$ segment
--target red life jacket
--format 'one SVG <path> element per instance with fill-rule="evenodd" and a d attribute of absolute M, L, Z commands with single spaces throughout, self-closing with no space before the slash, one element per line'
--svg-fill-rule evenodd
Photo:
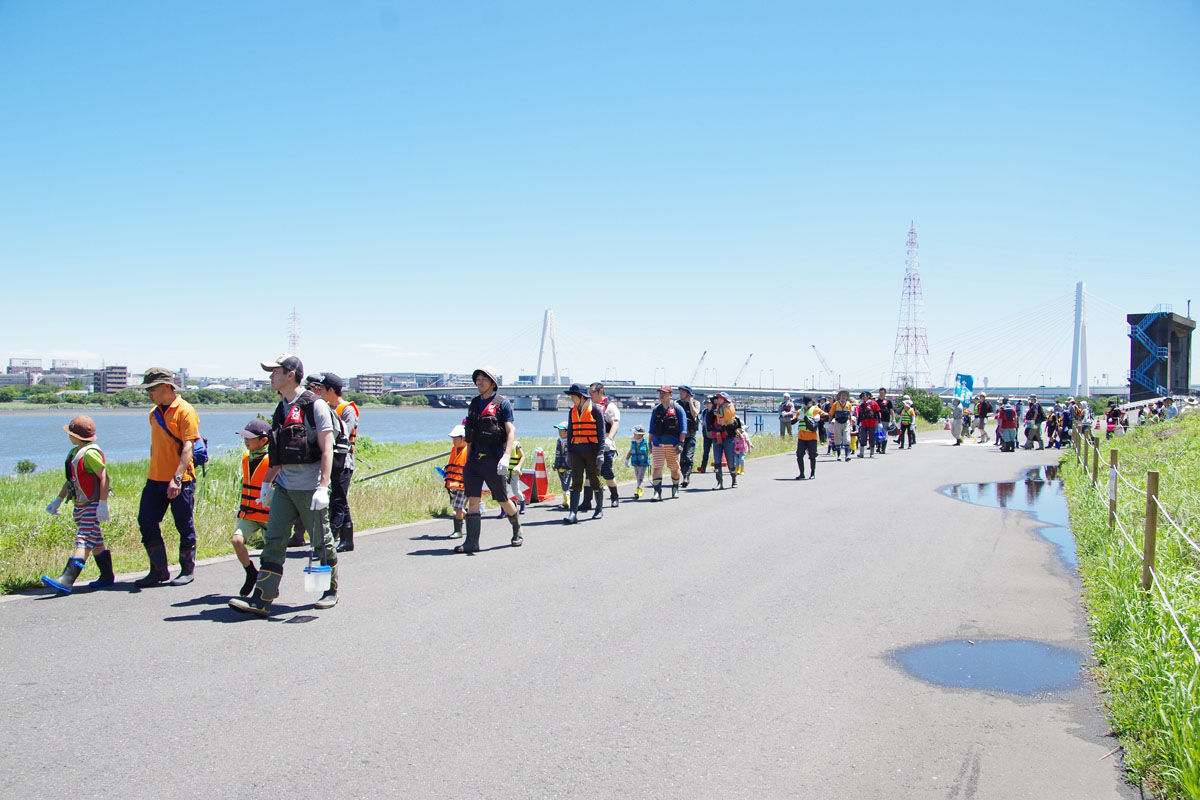
<path fill-rule="evenodd" d="M 86 471 L 83 460 L 88 450 L 95 448 L 103 458 L 103 453 L 98 446 L 88 443 L 79 447 L 73 458 L 68 457 L 65 463 L 66 479 L 72 484 L 74 493 L 74 504 L 79 505 L 85 505 L 99 500 L 101 483 L 98 476 Z"/>

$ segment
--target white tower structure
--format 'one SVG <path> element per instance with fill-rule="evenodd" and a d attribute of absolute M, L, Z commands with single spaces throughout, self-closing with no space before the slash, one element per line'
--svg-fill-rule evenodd
<path fill-rule="evenodd" d="M 1088 396 L 1090 392 L 1087 374 L 1086 307 L 1086 287 L 1084 282 L 1078 282 L 1076 286 L 1075 301 L 1074 332 L 1071 370 L 1069 378 L 1069 391 L 1076 397 Z"/>
<path fill-rule="evenodd" d="M 535 385 L 543 385 L 543 361 L 548 341 L 550 345 L 554 371 L 553 380 L 550 385 L 558 385 L 560 373 L 557 357 L 557 348 L 555 334 L 554 316 L 552 310 L 546 309 L 544 316 L 543 329 L 540 343 L 535 380 Z"/>
<path fill-rule="evenodd" d="M 289 320 L 288 347 L 287 352 L 290 354 L 298 354 L 299 347 L 300 333 L 298 315 L 295 308 L 293 307 Z"/>
<path fill-rule="evenodd" d="M 931 388 L 932 380 L 928 360 L 928 344 L 924 316 L 923 296 L 918 261 L 918 247 L 914 224 L 910 224 L 906 246 L 906 265 L 902 297 L 895 343 L 891 380 L 891 388 L 900 389 L 906 386 L 918 388 Z"/>

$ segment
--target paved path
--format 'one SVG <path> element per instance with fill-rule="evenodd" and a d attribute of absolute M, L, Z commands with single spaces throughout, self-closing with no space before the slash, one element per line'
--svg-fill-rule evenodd
<path fill-rule="evenodd" d="M 1052 462 L 1050 453 L 1001 454 L 991 446 L 950 447 L 944 436 L 929 433 L 915 450 L 844 464 L 821 459 L 817 481 L 795 482 L 791 457 L 754 459 L 738 490 L 708 491 L 715 481 L 704 475 L 678 501 L 626 503 L 600 521 L 562 527 L 558 511 L 537 507 L 526 515 L 525 548 L 507 548 L 506 522 L 485 520 L 482 554 L 450 557 L 443 520 L 363 536 L 343 562 L 343 601 L 329 612 L 311 610 L 296 557 L 289 561 L 277 616 L 269 621 L 232 614 L 224 603 L 243 575 L 235 561 L 202 566 L 193 586 L 32 598 L 0 603 L 0 703 L 0 794 L 6 797 L 407 798 L 1043 798 L 1093 800 L 1136 796 L 1122 782 L 1091 684 L 1037 700 L 929 685 L 904 674 L 887 655 L 898 647 L 950 638 L 1033 638 L 1087 651 L 1077 586 L 1025 516 L 957 502 L 935 491 L 949 482 L 1012 479 L 1027 465 Z"/>

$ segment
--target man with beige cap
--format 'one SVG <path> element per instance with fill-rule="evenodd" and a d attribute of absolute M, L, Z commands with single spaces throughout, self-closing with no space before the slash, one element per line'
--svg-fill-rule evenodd
<path fill-rule="evenodd" d="M 195 441 L 200 438 L 198 416 L 194 408 L 176 393 L 173 374 L 166 368 L 152 367 L 145 371 L 141 389 L 145 390 L 154 407 L 149 416 L 151 435 L 150 471 L 141 496 L 138 518 L 142 541 L 150 561 L 150 569 L 147 575 L 135 581 L 135 585 L 142 588 L 167 582 L 175 586 L 190 584 L 193 579 L 196 548 L 196 535 L 193 518 L 195 485 L 193 450 Z M 161 523 L 169 507 L 179 536 L 179 555 L 180 573 L 174 580 L 170 579 L 165 543 L 161 531 Z"/>

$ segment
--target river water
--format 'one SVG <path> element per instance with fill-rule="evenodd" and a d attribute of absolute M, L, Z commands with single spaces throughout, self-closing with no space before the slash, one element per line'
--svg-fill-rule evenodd
<path fill-rule="evenodd" d="M 99 443 L 109 461 L 124 461 L 148 458 L 150 437 L 149 408 L 136 410 L 56 410 L 0 413 L 0 475 L 13 473 L 18 460 L 27 459 L 35 463 L 39 472 L 49 469 L 59 469 L 71 445 L 63 428 L 76 413 L 88 413 L 96 421 Z M 462 421 L 465 409 L 404 408 L 369 406 L 363 410 L 359 432 L 378 442 L 449 441 L 445 438 L 452 427 Z M 242 448 L 241 437 L 235 433 L 258 413 L 269 416 L 272 408 L 264 407 L 199 407 L 200 429 L 214 455 Z M 546 438 L 555 436 L 554 423 L 565 420 L 566 412 L 515 411 L 517 437 Z M 619 437 L 626 440 L 635 424 L 648 424 L 649 410 L 623 409 Z"/>

